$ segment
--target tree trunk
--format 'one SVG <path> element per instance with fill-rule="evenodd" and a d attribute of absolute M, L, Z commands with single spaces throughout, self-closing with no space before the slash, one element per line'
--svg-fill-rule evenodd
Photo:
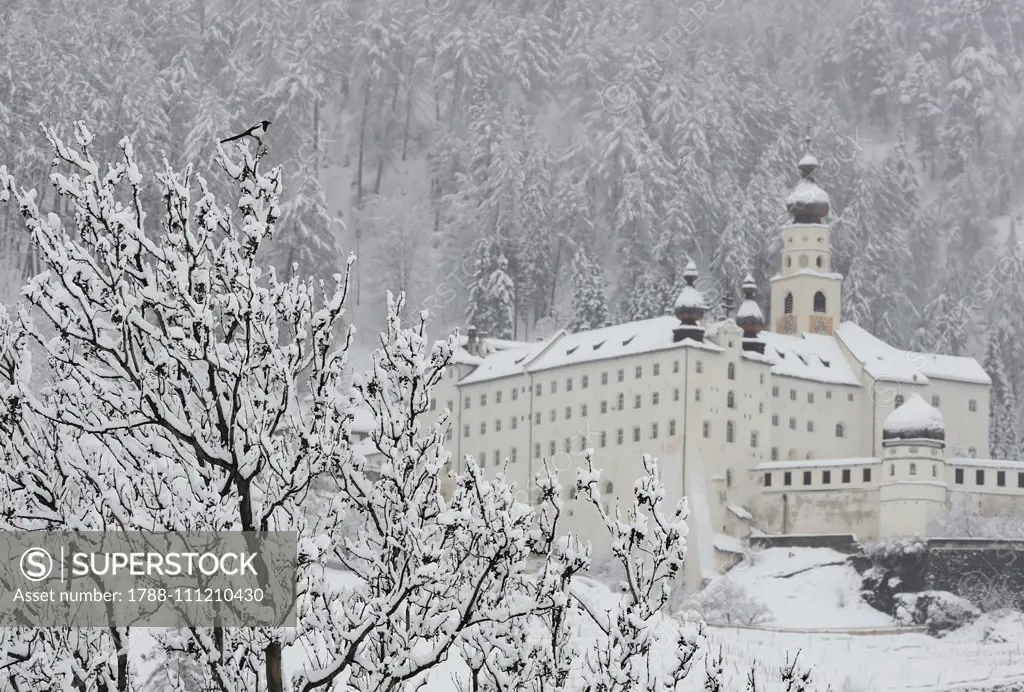
<path fill-rule="evenodd" d="M 413 88 L 411 82 L 406 93 L 406 110 L 403 137 L 403 141 L 401 159 L 403 162 L 407 160 L 407 155 L 411 118 L 412 98 Z"/>
<path fill-rule="evenodd" d="M 282 650 L 282 644 L 278 641 L 273 641 L 265 648 L 265 672 L 268 692 L 284 692 Z"/>
<path fill-rule="evenodd" d="M 356 209 L 361 209 L 363 200 L 363 175 L 364 163 L 366 123 L 370 96 L 370 81 L 366 80 L 364 99 L 360 129 L 358 151 L 357 178 Z"/>

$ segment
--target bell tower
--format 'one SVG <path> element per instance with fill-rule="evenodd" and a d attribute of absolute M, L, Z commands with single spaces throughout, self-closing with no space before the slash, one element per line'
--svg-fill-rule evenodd
<path fill-rule="evenodd" d="M 838 326 L 842 276 L 832 270 L 830 227 L 823 222 L 830 209 L 828 194 L 815 182 L 814 174 L 818 167 L 818 160 L 810 152 L 810 137 L 808 133 L 805 143 L 805 152 L 798 165 L 802 177 L 786 201 L 787 209 L 793 218 L 792 223 L 782 229 L 781 272 L 771 278 L 771 318 L 775 332 L 786 334 L 814 333 L 831 335 Z"/>

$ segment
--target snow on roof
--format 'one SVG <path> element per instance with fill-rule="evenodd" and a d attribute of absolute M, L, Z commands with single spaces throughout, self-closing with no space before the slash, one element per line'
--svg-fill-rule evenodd
<path fill-rule="evenodd" d="M 945 430 L 943 418 L 940 412 L 929 404 L 917 393 L 913 393 L 906 401 L 887 416 L 883 426 L 883 431 L 896 433 L 903 432 L 941 432 Z"/>
<path fill-rule="evenodd" d="M 812 181 L 805 179 L 801 179 L 786 200 L 786 205 L 801 204 L 829 204 L 829 199 L 828 194 L 819 186 Z"/>
<path fill-rule="evenodd" d="M 471 354 L 462 347 L 461 346 L 456 348 L 451 360 L 451 364 L 462 365 L 473 365 L 475 366 L 483 364 L 483 358 Z"/>
<path fill-rule="evenodd" d="M 811 154 L 807 153 L 802 157 L 798 163 L 798 166 L 818 166 L 819 162 L 817 158 Z"/>
<path fill-rule="evenodd" d="M 352 409 L 353 419 L 351 426 L 352 432 L 370 432 L 376 426 L 376 420 L 372 411 L 364 406 L 357 406 Z"/>
<path fill-rule="evenodd" d="M 829 383 L 859 386 L 860 382 L 851 367 L 837 340 L 832 336 L 815 334 L 787 335 L 764 331 L 759 336 L 766 343 L 764 356 L 773 363 L 772 374 Z"/>
<path fill-rule="evenodd" d="M 785 276 L 788 278 L 793 276 L 806 275 L 829 279 L 836 281 L 843 281 L 843 275 L 836 272 L 822 272 L 815 269 L 807 268 L 803 268 L 789 273 Z M 774 282 L 783 278 L 783 274 L 776 274 L 769 279 L 770 282 Z"/>
<path fill-rule="evenodd" d="M 737 312 L 737 318 L 742 318 L 751 317 L 763 319 L 763 314 L 760 307 L 757 302 L 751 299 L 747 299 L 742 302 Z"/>
<path fill-rule="evenodd" d="M 482 359 L 482 363 L 471 373 L 461 380 L 458 384 L 468 384 L 521 374 L 529 362 L 544 350 L 553 340 L 559 338 L 557 333 L 551 340 L 531 343 L 520 347 L 497 351 Z"/>
<path fill-rule="evenodd" d="M 738 539 L 729 535 L 715 532 L 713 540 L 715 548 L 722 552 L 742 554 L 744 551 L 742 542 Z"/>
<path fill-rule="evenodd" d="M 566 335 L 548 351 L 531 364 L 529 371 L 544 370 L 573 364 L 603 360 L 637 354 L 682 347 L 692 347 L 719 352 L 724 350 L 712 343 L 689 340 L 674 342 L 673 330 L 680 324 L 674 316 L 660 316 L 655 318 L 595 329 Z"/>
<path fill-rule="evenodd" d="M 483 339 L 491 350 L 496 351 L 501 351 L 530 345 L 535 342 L 520 341 L 494 338 L 486 335 Z M 459 338 L 459 345 L 464 348 L 468 343 L 468 336 L 464 333 L 460 333 Z"/>
<path fill-rule="evenodd" d="M 963 466 L 982 467 L 998 469 L 1002 469 L 1024 471 L 1024 461 L 1020 460 L 1005 460 L 983 459 L 968 457 L 952 457 L 948 460 L 952 465 Z"/>
<path fill-rule="evenodd" d="M 747 520 L 751 520 L 752 516 L 750 512 L 745 508 L 741 506 L 731 505 L 727 507 L 729 511 L 736 516 L 741 519 Z"/>
<path fill-rule="evenodd" d="M 927 384 L 929 377 L 946 380 L 986 385 L 991 384 L 991 380 L 979 363 L 974 358 L 920 353 L 901 350 L 887 344 L 852 322 L 842 322 L 836 331 L 838 337 L 873 379 L 907 383 Z"/>
<path fill-rule="evenodd" d="M 845 458 L 823 459 L 778 461 L 766 462 L 757 465 L 754 470 L 763 471 L 790 470 L 804 468 L 814 468 L 848 466 L 860 466 L 880 463 L 880 459 L 876 457 L 860 457 L 856 458 Z"/>

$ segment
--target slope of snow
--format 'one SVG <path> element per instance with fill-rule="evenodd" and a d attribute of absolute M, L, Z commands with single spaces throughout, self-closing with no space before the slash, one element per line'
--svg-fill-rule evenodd
<path fill-rule="evenodd" d="M 772 374 L 811 380 L 819 382 L 859 386 L 860 382 L 848 362 L 840 346 L 833 336 L 805 334 L 798 336 L 787 335 L 765 331 L 759 335 L 766 345 L 764 356 L 773 363 Z"/>
<path fill-rule="evenodd" d="M 943 432 L 945 428 L 943 418 L 940 412 L 925 401 L 920 395 L 915 392 L 905 402 L 886 417 L 883 429 L 888 432 L 896 433 L 925 431 L 930 432 Z"/>

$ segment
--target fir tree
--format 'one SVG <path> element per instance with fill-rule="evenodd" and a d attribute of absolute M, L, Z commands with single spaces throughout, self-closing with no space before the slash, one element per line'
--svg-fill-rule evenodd
<path fill-rule="evenodd" d="M 595 329 L 604 326 L 608 318 L 607 301 L 604 290 L 604 277 L 600 267 L 589 258 L 582 247 L 577 251 L 574 261 L 572 284 L 572 316 L 568 329 L 573 332 Z"/>
<path fill-rule="evenodd" d="M 1007 376 L 1000 343 L 1005 337 L 1004 328 L 999 328 L 989 339 L 984 362 L 984 368 L 992 380 L 989 419 L 989 443 L 991 456 L 995 459 L 1015 459 L 1020 450 L 1018 436 L 1016 403 L 1013 390 Z"/>
<path fill-rule="evenodd" d="M 491 336 L 504 339 L 511 339 L 514 335 L 514 285 L 508 273 L 508 262 L 497 243 L 491 239 L 485 238 L 478 242 L 476 257 L 476 268 L 470 290 L 466 316 L 468 324 Z"/>
<path fill-rule="evenodd" d="M 275 236 L 271 251 L 272 261 L 281 279 L 286 280 L 296 276 L 304 281 L 310 278 L 324 281 L 327 286 L 333 285 L 333 276 L 341 271 L 340 250 L 334 232 L 335 221 L 328 212 L 325 197 L 316 173 L 307 166 L 300 173 L 299 191 L 294 197 L 281 205 L 280 232 Z"/>

